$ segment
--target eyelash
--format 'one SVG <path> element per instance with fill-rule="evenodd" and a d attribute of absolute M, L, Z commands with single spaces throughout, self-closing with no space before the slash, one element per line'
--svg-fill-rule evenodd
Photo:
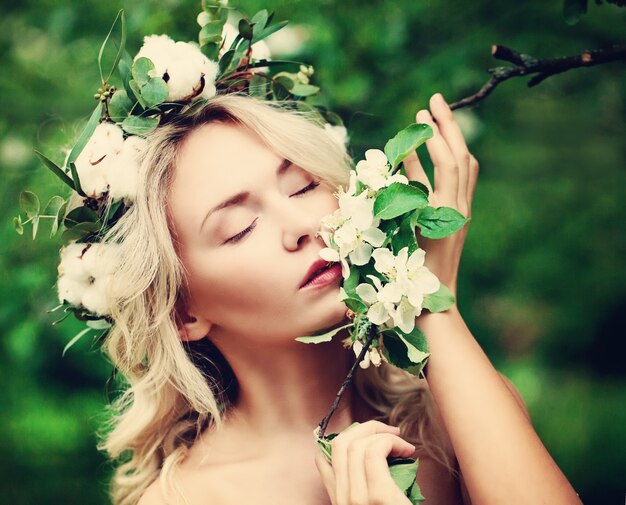
<path fill-rule="evenodd" d="M 242 238 L 254 228 L 258 219 L 257 216 L 250 226 L 223 242 L 224 244 L 229 243 L 234 243 L 238 241 Z M 313 181 L 309 185 L 290 196 L 301 195 L 316 188 L 321 182 Z"/>

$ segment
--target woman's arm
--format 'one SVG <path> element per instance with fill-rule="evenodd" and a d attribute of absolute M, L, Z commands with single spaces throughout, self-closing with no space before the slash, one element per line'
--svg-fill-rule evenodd
<path fill-rule="evenodd" d="M 538 437 L 523 406 L 508 387 L 504 379 L 493 366 L 468 328 L 458 310 L 453 308 L 446 312 L 425 314 L 417 319 L 417 325 L 426 335 L 431 353 L 426 369 L 428 383 L 438 407 L 451 440 L 473 505 L 502 504 L 513 505 L 518 504 L 574 505 L 582 503 L 575 492 Z"/>
<path fill-rule="evenodd" d="M 417 318 L 416 324 L 425 333 L 431 353 L 426 369 L 428 383 L 452 442 L 467 489 L 474 505 L 507 504 L 579 505 L 581 501 L 536 434 L 523 404 L 516 391 L 493 366 L 468 328 L 456 305 L 444 313 L 426 313 Z M 418 112 L 416 121 L 430 124 L 434 136 L 425 142 L 434 166 L 434 185 L 430 182 L 416 153 L 405 160 L 407 176 L 426 185 L 429 190 L 429 204 L 435 207 L 446 206 L 454 208 L 469 219 L 479 170 L 478 161 L 469 151 L 454 115 L 440 94 L 435 94 L 430 101 L 433 116 L 425 109 Z M 426 251 L 425 264 L 455 295 L 460 261 L 468 225 L 449 237 L 435 241 L 418 236 L 418 242 Z"/>

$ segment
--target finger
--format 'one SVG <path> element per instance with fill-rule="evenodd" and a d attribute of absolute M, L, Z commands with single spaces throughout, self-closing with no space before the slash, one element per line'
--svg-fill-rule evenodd
<path fill-rule="evenodd" d="M 412 151 L 403 162 L 408 179 L 417 181 L 425 185 L 428 189 L 430 194 L 432 192 L 432 188 L 429 180 L 420 161 L 416 152 Z"/>
<path fill-rule="evenodd" d="M 379 433 L 388 433 L 399 434 L 399 428 L 391 426 L 378 421 L 367 421 L 367 422 L 353 426 L 345 430 L 332 440 L 332 465 L 334 472 L 336 483 L 336 493 L 338 505 L 343 505 L 349 503 L 349 487 L 348 456 L 347 451 L 349 446 L 354 439 L 376 434 Z"/>
<path fill-rule="evenodd" d="M 469 179 L 467 191 L 468 211 L 468 218 L 471 214 L 471 211 L 474 194 L 478 176 L 479 172 L 479 163 L 473 155 L 469 155 L 471 156 L 470 160 Z"/>
<path fill-rule="evenodd" d="M 395 497 L 401 494 L 399 489 L 391 477 L 387 461 L 387 456 L 408 457 L 414 454 L 415 448 L 416 447 L 399 437 L 390 435 L 387 436 L 379 435 L 376 440 L 369 444 L 365 451 L 364 458 L 365 476 L 368 488 L 368 498 L 373 503 L 400 503 L 395 501 Z"/>
<path fill-rule="evenodd" d="M 424 109 L 419 111 L 416 117 L 418 121 L 430 125 L 433 131 L 433 137 L 426 141 L 426 145 L 434 166 L 434 191 L 438 204 L 444 205 L 456 208 L 457 202 L 459 179 L 457 164 L 456 160 L 447 143 L 440 132 L 438 127 L 427 110 Z"/>
<path fill-rule="evenodd" d="M 364 463 L 364 455 L 368 443 L 371 443 L 371 437 L 382 436 L 380 435 L 372 435 L 366 437 L 353 440 L 347 450 L 349 489 L 348 490 L 348 503 L 356 505 L 369 503 Z"/>
<path fill-rule="evenodd" d="M 332 467 L 320 450 L 316 455 L 315 460 L 315 464 L 319 472 L 328 495 L 331 501 L 332 505 L 336 505 L 336 493 L 335 495 L 336 486 L 334 474 Z"/>
<path fill-rule="evenodd" d="M 453 113 L 441 93 L 437 93 L 430 98 L 430 105 L 440 131 L 447 143 L 457 163 L 459 174 L 458 201 L 460 205 L 467 206 L 466 198 L 469 179 L 469 172 L 470 154 L 462 132 Z"/>

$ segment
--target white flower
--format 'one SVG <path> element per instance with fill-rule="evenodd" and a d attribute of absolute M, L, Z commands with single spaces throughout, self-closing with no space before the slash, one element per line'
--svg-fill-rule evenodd
<path fill-rule="evenodd" d="M 395 311 L 395 305 L 401 301 L 402 293 L 395 283 L 386 283 L 384 286 L 378 277 L 371 275 L 367 275 L 375 286 L 367 283 L 359 284 L 356 288 L 356 293 L 368 306 L 367 318 L 375 325 L 381 325 L 387 322 Z"/>
<path fill-rule="evenodd" d="M 112 199 L 126 198 L 134 202 L 137 193 L 139 169 L 142 154 L 147 142 L 145 138 L 138 136 L 130 136 L 124 142 L 121 150 L 111 163 L 106 177 L 109 183 L 109 194 Z"/>
<path fill-rule="evenodd" d="M 134 200 L 137 190 L 137 180 L 141 154 L 147 141 L 143 138 L 138 136 L 132 136 L 124 140 L 122 129 L 113 123 L 103 122 L 98 125 L 76 161 L 76 168 L 81 187 L 88 196 L 95 198 L 108 191 L 112 199 L 125 198 Z"/>
<path fill-rule="evenodd" d="M 57 284 L 59 299 L 61 303 L 66 302 L 76 306 L 82 306 L 91 312 L 98 315 L 110 315 L 110 308 L 107 296 L 106 289 L 111 275 L 114 271 L 116 263 L 116 253 L 117 245 L 96 243 L 90 244 L 73 243 L 61 249 L 61 261 L 58 268 L 59 278 Z"/>
<path fill-rule="evenodd" d="M 424 265 L 425 251 L 418 248 L 408 257 L 408 247 L 403 247 L 395 257 L 392 252 L 385 248 L 379 248 L 373 251 L 372 256 L 375 261 L 374 268 L 379 272 L 385 275 L 389 280 L 382 289 L 387 291 L 385 295 L 381 295 L 381 287 L 376 297 L 379 302 L 385 300 L 394 304 L 393 308 L 385 305 L 386 312 L 393 318 L 394 324 L 407 334 L 414 329 L 415 318 L 421 314 L 424 296 L 436 292 L 440 286 L 438 278 Z M 364 294 L 371 297 L 371 291 Z M 375 277 L 370 276 L 374 282 Z"/>
<path fill-rule="evenodd" d="M 357 175 L 359 180 L 374 190 L 378 190 L 384 187 L 388 186 L 394 182 L 399 182 L 404 184 L 408 184 L 408 179 L 403 175 L 397 172 L 393 175 L 390 175 L 388 161 L 384 152 L 378 149 L 370 149 L 365 152 L 365 159 L 358 162 L 356 166 Z"/>
<path fill-rule="evenodd" d="M 363 369 L 369 368 L 370 363 L 377 367 L 380 366 L 382 360 L 379 352 L 377 348 L 370 347 L 368 351 L 358 365 Z M 364 346 L 360 340 L 355 340 L 352 347 L 356 357 L 358 357 L 362 351 Z"/>
<path fill-rule="evenodd" d="M 330 137 L 337 141 L 337 143 L 343 146 L 346 146 L 348 142 L 348 137 L 347 130 L 344 126 L 338 125 L 332 125 L 329 123 L 327 123 L 323 126 Z"/>
<path fill-rule="evenodd" d="M 192 43 L 176 42 L 166 35 L 152 35 L 144 37 L 143 45 L 135 57 L 135 61 L 142 56 L 151 60 L 155 67 L 155 74 L 166 81 L 168 88 L 168 100 L 175 101 L 194 98 L 198 96 L 204 98 L 210 98 L 216 94 L 215 81 L 219 68 L 216 62 L 208 59 L 200 50 L 198 46 Z"/>
<path fill-rule="evenodd" d="M 332 235 L 327 232 L 320 233 L 327 246 L 320 251 L 320 256 L 328 261 L 341 261 L 342 267 L 342 274 L 345 279 L 349 276 L 349 267 L 346 257 L 355 265 L 364 265 L 369 261 L 373 248 L 381 246 L 387 236 L 377 227 L 381 219 L 374 219 L 373 214 L 374 199 L 368 198 L 367 191 L 355 196 L 349 192 L 340 191 L 339 198 L 339 208 L 333 214 L 322 219 L 322 224 L 333 231 Z"/>
<path fill-rule="evenodd" d="M 89 196 L 96 197 L 100 194 L 106 192 L 108 188 L 108 179 L 106 174 L 113 160 L 122 149 L 124 142 L 123 133 L 122 129 L 113 123 L 103 122 L 96 127 L 91 137 L 76 160 L 76 168 L 82 190 Z"/>

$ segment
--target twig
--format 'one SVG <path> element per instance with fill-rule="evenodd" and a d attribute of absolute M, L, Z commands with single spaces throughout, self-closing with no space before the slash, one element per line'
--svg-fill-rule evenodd
<path fill-rule="evenodd" d="M 451 104 L 449 108 L 453 110 L 468 106 L 474 105 L 490 94 L 498 84 L 512 77 L 535 74 L 527 83 L 528 87 L 534 87 L 550 76 L 578 67 L 587 67 L 619 60 L 626 60 L 626 44 L 618 44 L 608 48 L 592 50 L 585 50 L 582 54 L 541 60 L 504 46 L 493 44 L 492 49 L 492 57 L 515 64 L 515 67 L 496 67 L 488 70 L 492 75 L 488 82 L 483 85 L 478 92 Z"/>
<path fill-rule="evenodd" d="M 321 422 L 320 422 L 317 436 L 322 439 L 330 419 L 336 410 L 345 391 L 350 384 L 354 373 L 358 364 L 362 361 L 369 349 L 372 342 L 377 336 L 377 327 L 373 324 L 370 328 L 368 336 L 362 350 L 353 364 L 346 378 L 343 382 L 341 387 L 337 394 L 335 399 L 327 414 Z"/>

